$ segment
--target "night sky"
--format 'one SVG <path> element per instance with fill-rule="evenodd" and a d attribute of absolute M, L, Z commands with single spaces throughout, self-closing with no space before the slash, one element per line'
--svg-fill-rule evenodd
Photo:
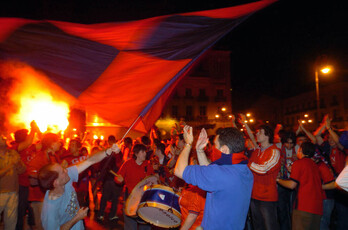
<path fill-rule="evenodd" d="M 334 66 L 335 70 L 329 79 L 320 78 L 320 85 L 330 84 L 347 79 L 348 71 L 348 22 L 347 9 L 342 1 L 305 1 L 286 1 L 282 0 L 261 11 L 256 13 L 216 44 L 215 49 L 231 50 L 231 72 L 233 101 L 241 109 L 263 94 L 281 98 L 288 97 L 307 90 L 314 90 L 314 67 L 317 60 L 325 60 Z M 35 19 L 45 19 L 67 21 L 87 24 L 105 22 L 137 20 L 162 15 L 227 7 L 254 1 L 246 1 L 178 0 L 133 0 L 126 1 L 92 0 L 75 1 L 71 0 L 51 0 L 21 1 L 14 0 L 10 1 L 2 1 L 2 7 L 0 7 L 0 17 L 19 17 Z"/>

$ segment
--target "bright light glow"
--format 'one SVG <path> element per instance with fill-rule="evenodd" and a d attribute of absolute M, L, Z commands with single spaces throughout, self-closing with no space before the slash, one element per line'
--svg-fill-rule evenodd
<path fill-rule="evenodd" d="M 251 123 L 255 121 L 252 119 L 249 120 Z"/>
<path fill-rule="evenodd" d="M 221 111 L 226 111 L 226 109 L 227 108 L 223 107 L 222 106 Z"/>
<path fill-rule="evenodd" d="M 305 115 L 303 116 L 307 118 L 308 116 L 308 114 L 303 114 Z"/>
<path fill-rule="evenodd" d="M 74 134 L 73 137 L 76 138 L 79 136 L 76 134 Z"/>
<path fill-rule="evenodd" d="M 143 189 L 143 191 L 145 191 L 149 188 L 148 187 L 146 184 Z"/>
<path fill-rule="evenodd" d="M 308 123 L 312 123 L 313 122 L 310 118 L 310 120 L 308 120 Z"/>
<path fill-rule="evenodd" d="M 104 136 L 102 134 L 100 137 L 101 140 L 104 140 Z"/>
<path fill-rule="evenodd" d="M 325 74 L 326 74 L 330 72 L 331 72 L 331 68 L 330 67 L 326 67 L 320 70 L 320 71 Z"/>
<path fill-rule="evenodd" d="M 73 127 L 73 131 L 76 131 L 78 129 L 74 128 Z"/>
<path fill-rule="evenodd" d="M 269 121 L 266 121 L 266 123 L 269 123 Z"/>
<path fill-rule="evenodd" d="M 301 121 L 302 123 L 306 123 L 306 121 L 304 120 Z"/>
<path fill-rule="evenodd" d="M 232 118 L 232 115 L 229 115 L 229 118 Z"/>
<path fill-rule="evenodd" d="M 251 113 L 247 113 L 246 116 L 249 117 L 251 116 Z"/>
<path fill-rule="evenodd" d="M 221 117 L 217 114 L 214 116 L 217 118 Z"/>
<path fill-rule="evenodd" d="M 245 123 L 248 123 L 248 120 L 245 120 Z"/>
<path fill-rule="evenodd" d="M 37 91 L 35 95 L 23 95 L 20 99 L 20 107 L 19 112 L 12 117 L 13 120 L 16 120 L 17 124 L 20 121 L 28 126 L 32 120 L 35 120 L 41 132 L 49 131 L 50 132 L 57 133 L 66 129 L 69 124 L 68 120 L 69 110 L 69 105 L 65 102 L 53 100 L 52 96 L 47 93 Z"/>
<path fill-rule="evenodd" d="M 243 132 L 243 129 L 241 129 L 239 130 Z"/>
<path fill-rule="evenodd" d="M 99 139 L 97 135 L 94 135 L 93 138 L 96 139 L 94 140 Z"/>

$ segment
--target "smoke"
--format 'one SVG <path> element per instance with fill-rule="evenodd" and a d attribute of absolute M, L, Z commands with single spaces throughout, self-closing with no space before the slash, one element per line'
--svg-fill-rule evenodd
<path fill-rule="evenodd" d="M 63 101 L 71 105 L 74 103 L 75 99 L 51 81 L 49 79 L 45 74 L 24 63 L 15 61 L 2 61 L 0 64 L 0 100 L 1 104 L 0 109 L 0 130 L 7 132 L 12 132 L 20 128 L 29 128 L 29 123 L 19 119 L 14 119 L 23 105 L 23 98 L 30 98 L 34 99 L 43 94 L 47 94 L 54 98 L 59 98 L 59 101 Z"/>

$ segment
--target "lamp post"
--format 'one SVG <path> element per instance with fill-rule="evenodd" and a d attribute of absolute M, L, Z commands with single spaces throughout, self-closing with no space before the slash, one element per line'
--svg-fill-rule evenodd
<path fill-rule="evenodd" d="M 320 115 L 319 116 L 320 110 L 320 104 L 319 87 L 319 77 L 318 68 L 316 68 L 315 72 L 315 76 L 316 92 L 316 104 L 317 114 L 316 118 L 318 123 L 319 123 L 319 119 Z M 327 73 L 331 72 L 331 68 L 329 67 L 325 67 L 319 70 L 324 74 L 329 74 Z"/>

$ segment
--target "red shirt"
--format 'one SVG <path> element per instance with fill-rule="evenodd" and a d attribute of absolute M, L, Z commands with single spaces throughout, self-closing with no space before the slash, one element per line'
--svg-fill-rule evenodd
<path fill-rule="evenodd" d="M 331 182 L 335 180 L 332 171 L 330 169 L 324 162 L 320 161 L 321 162 L 317 163 L 318 169 L 319 167 L 320 176 L 322 179 L 322 184 L 326 184 Z M 327 197 L 325 192 L 323 189 L 323 199 L 327 199 Z"/>
<path fill-rule="evenodd" d="M 302 159 L 295 161 L 292 167 L 291 176 L 290 174 L 290 179 L 294 180 L 298 185 L 297 200 L 295 204 L 296 209 L 314 214 L 321 215 L 323 214 L 323 194 L 321 178 L 319 168 L 314 161 L 309 158 L 302 158 Z"/>
<path fill-rule="evenodd" d="M 29 163 L 28 167 L 27 167 L 29 175 L 32 175 L 37 176 L 37 174 L 42 167 L 50 163 L 60 163 L 58 162 L 57 162 L 55 157 L 51 157 L 50 155 L 50 159 L 48 159 L 46 153 L 43 151 L 38 151 L 35 156 Z M 40 186 L 29 186 L 29 196 L 28 200 L 31 201 L 43 201 L 45 194 L 42 190 L 41 192 Z"/>
<path fill-rule="evenodd" d="M 189 213 L 193 213 L 198 215 L 196 220 L 190 229 L 194 230 L 195 229 L 199 226 L 200 226 L 203 218 L 203 215 L 205 203 L 205 198 L 206 192 L 198 188 L 197 186 L 190 185 L 182 191 L 179 202 L 181 211 L 182 226 Z"/>
<path fill-rule="evenodd" d="M 330 157 L 331 165 L 332 165 L 334 169 L 338 176 L 339 173 L 340 174 L 343 169 L 344 169 L 346 161 L 346 157 L 347 157 L 344 152 L 344 151 L 339 150 L 336 146 L 336 148 L 331 149 Z"/>
<path fill-rule="evenodd" d="M 266 201 L 278 201 L 278 196 L 276 179 L 278 175 L 280 168 L 280 151 L 275 145 L 271 145 L 266 149 L 262 151 L 258 148 L 254 150 L 249 160 L 248 165 L 252 172 L 254 177 L 254 182 L 252 192 L 252 198 L 257 200 Z"/>
<path fill-rule="evenodd" d="M 152 165 L 148 162 L 150 161 L 145 161 L 140 165 L 138 165 L 134 159 L 129 159 L 122 165 L 118 172 L 123 178 L 125 183 L 126 188 L 128 189 L 128 193 L 130 194 L 135 186 L 143 179 L 147 176 L 148 176 L 154 173 L 154 171 Z"/>
<path fill-rule="evenodd" d="M 20 174 L 19 175 L 18 179 L 19 185 L 24 186 L 30 186 L 28 175 L 28 167 L 29 163 L 35 156 L 35 154 L 36 150 L 35 145 L 31 145 L 27 148 L 19 152 L 18 149 L 19 144 L 17 143 L 16 143 L 12 145 L 11 149 L 13 149 L 17 151 L 20 155 L 21 159 L 26 166 L 27 168 L 24 173 Z"/>

